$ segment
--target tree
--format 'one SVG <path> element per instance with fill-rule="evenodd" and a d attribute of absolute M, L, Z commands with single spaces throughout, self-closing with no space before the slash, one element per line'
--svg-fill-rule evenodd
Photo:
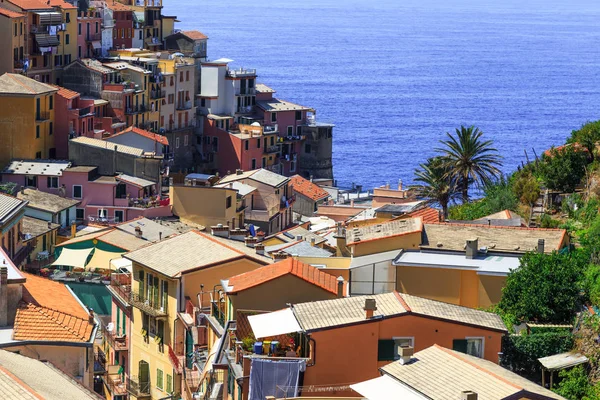
<path fill-rule="evenodd" d="M 426 203 L 432 205 L 438 205 L 442 207 L 444 218 L 448 218 L 448 207 L 450 202 L 455 200 L 459 195 L 456 181 L 450 174 L 447 162 L 441 157 L 428 158 L 426 163 L 421 164 L 415 171 L 415 181 L 420 183 L 411 186 L 418 197 L 424 198 Z"/>
<path fill-rule="evenodd" d="M 600 121 L 595 121 L 591 122 L 588 122 L 581 127 L 580 129 L 572 131 L 571 136 L 566 142 L 572 144 L 578 143 L 587 150 L 591 159 L 590 161 L 593 162 L 595 157 L 596 144 L 600 139 Z"/>
<path fill-rule="evenodd" d="M 515 194 L 521 203 L 527 205 L 532 205 L 536 202 L 539 197 L 540 193 L 540 187 L 535 177 L 528 171 L 521 173 L 518 177 L 514 182 L 513 186 Z"/>
<path fill-rule="evenodd" d="M 580 278 L 586 268 L 588 259 L 583 252 L 574 251 L 566 254 L 560 254 L 555 251 L 551 254 L 527 253 L 521 258 L 519 268 L 510 272 L 507 279 L 498 308 L 501 313 L 512 316 L 516 323 L 521 322 L 534 321 L 552 323 L 570 323 L 575 315 L 576 307 L 580 297 Z"/>
<path fill-rule="evenodd" d="M 493 146 L 492 140 L 482 140 L 483 132 L 473 126 L 469 127 L 461 126 L 456 132 L 455 136 L 447 133 L 448 139 L 441 142 L 443 147 L 437 150 L 442 153 L 450 168 L 450 175 L 456 179 L 461 191 L 463 204 L 468 202 L 468 196 L 469 184 L 473 183 L 478 186 L 482 186 L 493 178 L 500 175 L 499 167 L 502 165 L 497 151 Z"/>
<path fill-rule="evenodd" d="M 554 390 L 556 393 L 570 400 L 591 400 L 598 397 L 594 397 L 593 389 L 590 384 L 587 372 L 581 364 L 575 367 L 570 369 L 561 370 L 558 375 L 560 380 L 557 386 Z"/>
<path fill-rule="evenodd" d="M 552 148 L 547 153 L 542 156 L 542 161 L 538 166 L 538 171 L 542 179 L 546 184 L 549 189 L 558 190 L 569 193 L 574 191 L 576 185 L 580 183 L 586 172 L 586 167 L 588 162 L 588 158 L 585 152 L 570 145 L 568 145 L 560 149 Z"/>

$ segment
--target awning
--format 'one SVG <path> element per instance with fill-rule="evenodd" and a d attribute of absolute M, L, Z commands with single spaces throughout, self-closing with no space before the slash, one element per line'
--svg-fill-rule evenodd
<path fill-rule="evenodd" d="M 50 47 L 57 46 L 59 45 L 59 41 L 57 36 L 56 35 L 52 35 L 45 33 L 39 33 L 35 34 L 35 39 L 39 47 Z"/>
<path fill-rule="evenodd" d="M 291 308 L 285 309 L 269 313 L 254 315 L 248 317 L 249 322 L 256 338 L 262 338 L 297 332 L 302 331 L 302 329 L 298 323 Z"/>
<path fill-rule="evenodd" d="M 87 258 L 94 248 L 80 249 L 71 249 L 63 247 L 61 252 L 57 260 L 50 265 L 62 266 L 66 266 L 80 268 L 84 268 L 86 264 Z"/>
<path fill-rule="evenodd" d="M 562 353 L 551 356 L 540 358 L 538 360 L 546 370 L 553 371 L 560 370 L 576 366 L 576 365 L 583 364 L 588 362 L 588 358 L 583 355 L 579 353 L 573 352 L 565 352 L 567 353 Z"/>
<path fill-rule="evenodd" d="M 398 382 L 392 378 L 384 374 L 383 376 L 376 378 L 351 385 L 350 388 L 369 400 L 420 400 L 429 399 L 429 398 L 412 390 L 406 386 Z"/>
<path fill-rule="evenodd" d="M 132 270 L 132 261 L 124 258 L 119 258 L 115 259 L 112 259 L 110 262 L 111 266 L 111 270 L 118 270 L 122 268 L 126 269 L 131 272 Z"/>
<path fill-rule="evenodd" d="M 102 250 L 96 248 L 92 258 L 86 266 L 86 269 L 93 270 L 97 268 L 102 269 L 110 269 L 111 260 L 115 259 L 119 259 L 124 252 L 110 252 Z"/>
<path fill-rule="evenodd" d="M 46 11 L 38 11 L 40 12 L 35 12 L 39 17 L 40 22 L 39 25 L 58 25 L 62 24 L 62 15 L 60 12 Z"/>
<path fill-rule="evenodd" d="M 92 41 L 91 43 L 93 48 L 96 49 L 101 49 L 102 45 L 101 47 L 101 42 L 99 41 Z"/>

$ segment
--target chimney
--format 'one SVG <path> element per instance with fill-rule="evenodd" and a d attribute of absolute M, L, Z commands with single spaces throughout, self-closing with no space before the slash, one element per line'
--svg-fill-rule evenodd
<path fill-rule="evenodd" d="M 159 241 L 163 240 L 162 239 L 162 232 L 159 232 Z"/>
<path fill-rule="evenodd" d="M 135 236 L 138 238 L 142 238 L 143 234 L 142 229 L 138 226 L 136 226 L 135 229 Z"/>
<path fill-rule="evenodd" d="M 304 238 L 300 235 L 296 235 L 295 238 L 297 241 L 300 241 Z"/>
<path fill-rule="evenodd" d="M 344 279 L 342 276 L 338 276 L 337 281 L 337 294 L 338 298 L 342 298 L 345 297 L 344 294 Z"/>
<path fill-rule="evenodd" d="M 236 175 L 241 175 L 243 174 L 243 170 L 241 169 L 236 169 Z"/>
<path fill-rule="evenodd" d="M 48 221 L 47 226 L 48 224 L 48 228 L 49 230 L 52 229 L 52 225 L 51 221 Z"/>
<path fill-rule="evenodd" d="M 9 324 L 8 317 L 8 270 L 6 264 L 6 260 L 3 259 L 3 263 L 0 268 L 0 327 L 7 326 Z"/>
<path fill-rule="evenodd" d="M 72 221 L 71 226 L 71 238 L 74 238 L 76 235 L 77 230 L 77 226 L 75 221 Z"/>
<path fill-rule="evenodd" d="M 350 207 L 352 207 L 353 209 L 354 205 L 354 199 L 351 199 L 350 202 Z"/>
<path fill-rule="evenodd" d="M 113 169 L 112 173 L 116 173 L 117 169 L 117 156 L 118 146 L 116 145 L 114 146 L 113 157 Z"/>
<path fill-rule="evenodd" d="M 476 392 L 470 391 L 462 391 L 461 394 L 461 400 L 478 400 L 478 395 Z"/>
<path fill-rule="evenodd" d="M 254 247 L 256 251 L 256 253 L 260 255 L 264 255 L 265 249 L 265 248 L 264 244 L 260 243 L 256 243 Z"/>
<path fill-rule="evenodd" d="M 400 355 L 399 363 L 402 365 L 408 364 L 411 360 L 414 354 L 414 349 L 411 345 L 406 347 L 399 347 L 399 357 Z"/>
<path fill-rule="evenodd" d="M 538 253 L 543 254 L 545 250 L 545 240 L 543 239 L 538 239 L 537 250 Z"/>
<path fill-rule="evenodd" d="M 402 191 L 403 189 L 402 179 L 399 179 L 398 184 L 398 191 Z"/>
<path fill-rule="evenodd" d="M 310 242 L 311 246 L 315 247 L 316 245 L 316 238 L 312 237 L 310 240 Z"/>
<path fill-rule="evenodd" d="M 465 254 L 467 259 L 473 259 L 477 256 L 478 252 L 478 240 L 477 238 L 475 239 L 470 239 L 466 241 L 466 243 Z"/>
<path fill-rule="evenodd" d="M 288 258 L 288 254 L 283 252 L 276 252 L 278 253 L 273 253 L 273 258 L 275 261 L 279 261 L 284 260 Z"/>
<path fill-rule="evenodd" d="M 373 317 L 375 311 L 377 310 L 376 301 L 375 299 L 367 298 L 366 300 L 365 298 L 365 303 L 364 310 L 366 311 L 366 315 L 365 319 L 369 319 Z"/>
<path fill-rule="evenodd" d="M 258 242 L 258 238 L 250 236 L 247 236 L 244 241 L 246 246 L 252 248 L 256 247 L 255 246 Z"/>
<path fill-rule="evenodd" d="M 94 322 L 94 312 L 92 308 L 90 308 L 89 311 L 89 322 L 90 324 L 94 324 L 95 320 Z"/>
<path fill-rule="evenodd" d="M 230 229 L 229 226 L 225 226 L 222 224 L 218 224 L 215 226 L 211 226 L 211 235 L 225 238 L 229 238 Z"/>
<path fill-rule="evenodd" d="M 310 175 L 310 181 L 312 184 L 313 180 L 313 175 Z"/>

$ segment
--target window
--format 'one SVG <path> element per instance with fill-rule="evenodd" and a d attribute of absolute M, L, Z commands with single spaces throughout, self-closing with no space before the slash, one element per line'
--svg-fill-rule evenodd
<path fill-rule="evenodd" d="M 76 219 L 79 220 L 83 220 L 85 217 L 85 210 L 81 208 L 77 208 L 76 211 Z"/>
<path fill-rule="evenodd" d="M 251 162 L 251 170 L 257 169 L 256 168 L 256 159 L 252 159 Z"/>
<path fill-rule="evenodd" d="M 244 142 L 245 150 L 247 151 L 249 148 L 249 140 L 247 140 Z"/>
<path fill-rule="evenodd" d="M 231 207 L 232 205 L 232 197 L 230 196 L 229 195 L 226 199 L 226 207 L 227 209 Z"/>
<path fill-rule="evenodd" d="M 457 351 L 477 357 L 483 358 L 484 350 L 484 337 L 468 337 L 464 339 L 454 339 L 452 349 Z"/>
<path fill-rule="evenodd" d="M 259 139 L 261 138 L 257 139 L 257 148 L 260 148 L 261 146 L 261 139 Z"/>
<path fill-rule="evenodd" d="M 66 23 L 70 23 L 70 13 L 67 12 L 66 15 Z"/>
<path fill-rule="evenodd" d="M 275 113 L 271 113 L 271 122 L 277 122 L 277 114 Z"/>
<path fill-rule="evenodd" d="M 186 71 L 186 81 L 189 81 L 190 77 L 190 75 L 189 71 Z"/>
<path fill-rule="evenodd" d="M 116 222 L 123 222 L 124 220 L 124 211 L 120 210 L 115 210 L 114 215 Z"/>
<path fill-rule="evenodd" d="M 172 393 L 173 391 L 173 387 L 172 376 L 168 374 L 166 376 L 166 392 L 168 393 Z"/>
<path fill-rule="evenodd" d="M 300 121 L 302 118 L 302 112 L 300 111 L 296 111 L 295 113 L 295 117 L 296 121 Z"/>
<path fill-rule="evenodd" d="M 81 46 L 78 46 L 78 58 L 81 58 L 82 54 L 82 50 Z"/>
<path fill-rule="evenodd" d="M 117 184 L 115 191 L 115 198 L 119 199 L 123 199 L 126 198 L 126 186 L 124 183 L 120 182 L 121 183 Z"/>
<path fill-rule="evenodd" d="M 305 144 L 305 153 L 311 153 L 311 145 L 309 144 Z"/>
<path fill-rule="evenodd" d="M 26 176 L 25 182 L 25 186 L 28 187 L 37 187 L 37 176 Z"/>
<path fill-rule="evenodd" d="M 188 135 L 185 135 L 184 138 L 184 146 L 188 146 Z"/>
<path fill-rule="evenodd" d="M 287 129 L 287 134 L 288 136 L 292 136 L 293 134 L 293 126 L 288 126 Z"/>
<path fill-rule="evenodd" d="M 15 37 L 18 36 L 18 25 L 15 21 L 14 26 L 14 35 Z"/>
<path fill-rule="evenodd" d="M 183 71 L 181 71 L 180 74 L 180 82 L 183 82 Z"/>
<path fill-rule="evenodd" d="M 175 147 L 178 149 L 180 146 L 180 139 L 181 138 L 177 137 L 175 143 Z"/>
<path fill-rule="evenodd" d="M 80 199 L 82 198 L 82 186 L 80 185 L 73 185 L 73 187 L 72 194 L 73 198 Z"/>
<path fill-rule="evenodd" d="M 49 110 L 52 110 L 53 108 L 53 96 L 51 96 L 53 95 L 49 96 Z"/>
<path fill-rule="evenodd" d="M 49 135 L 52 135 L 53 133 L 53 123 L 51 122 L 50 121 L 48 131 Z"/>
<path fill-rule="evenodd" d="M 292 161 L 290 164 L 290 172 L 295 172 L 296 170 L 296 162 Z"/>
<path fill-rule="evenodd" d="M 36 125 L 36 139 L 39 139 L 40 137 L 40 126 L 38 125 Z"/>
<path fill-rule="evenodd" d="M 101 218 L 106 218 L 108 217 L 108 213 L 107 209 L 98 209 L 98 217 Z"/>
<path fill-rule="evenodd" d="M 58 188 L 58 177 L 47 177 L 47 187 L 50 188 Z"/>
<path fill-rule="evenodd" d="M 201 106 L 202 107 L 206 107 L 206 98 L 205 100 L 204 98 L 200 100 Z"/>
<path fill-rule="evenodd" d="M 262 168 L 266 168 L 267 161 L 266 157 L 263 157 L 262 160 Z"/>
<path fill-rule="evenodd" d="M 98 33 L 99 28 L 99 24 L 97 21 L 95 24 L 95 33 Z"/>
<path fill-rule="evenodd" d="M 380 339 L 378 342 L 378 358 L 377 356 L 378 361 L 395 361 L 396 345 L 394 339 Z"/>
<path fill-rule="evenodd" d="M 138 33 L 139 33 L 138 37 L 139 35 L 139 40 L 143 40 L 142 31 L 143 30 L 139 30 Z"/>
<path fill-rule="evenodd" d="M 157 369 L 157 388 L 161 390 L 163 390 L 163 371 L 159 369 Z"/>
<path fill-rule="evenodd" d="M 395 337 L 393 339 L 395 343 L 395 357 L 394 359 L 396 360 L 400 358 L 400 348 L 403 347 L 414 347 L 414 338 L 412 337 Z"/>
<path fill-rule="evenodd" d="M 65 34 L 65 44 L 69 44 L 70 42 L 70 36 L 69 34 Z M 69 62 L 70 60 L 70 54 L 69 56 Z M 65 62 L 66 63 L 67 63 L 66 59 Z"/>
<path fill-rule="evenodd" d="M 81 23 L 78 23 L 78 35 L 81 35 L 82 33 L 82 28 L 81 30 L 82 26 Z"/>
<path fill-rule="evenodd" d="M 20 26 L 20 33 L 18 34 L 23 35 L 23 24 L 21 21 Z M 68 17 L 68 14 L 67 15 Z"/>

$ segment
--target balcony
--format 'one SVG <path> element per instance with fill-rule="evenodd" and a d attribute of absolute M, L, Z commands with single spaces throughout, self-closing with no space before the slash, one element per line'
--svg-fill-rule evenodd
<path fill-rule="evenodd" d="M 113 327 L 110 331 L 106 326 L 102 326 L 102 332 L 104 337 L 108 344 L 116 351 L 128 351 L 128 339 L 126 335 L 120 335 L 114 330 L 117 328 Z"/>
<path fill-rule="evenodd" d="M 264 149 L 265 154 L 271 154 L 276 153 L 280 151 L 280 146 L 278 145 L 272 145 L 274 146 L 269 146 Z"/>
<path fill-rule="evenodd" d="M 283 210 L 292 206 L 296 199 L 295 195 L 287 197 L 283 196 L 280 202 L 280 209 Z"/>
<path fill-rule="evenodd" d="M 237 107 L 237 109 L 236 113 L 241 114 L 251 114 L 253 111 L 254 106 L 248 105 L 250 106 L 241 106 Z"/>
<path fill-rule="evenodd" d="M 91 107 L 84 107 L 86 108 L 81 108 L 78 113 L 80 118 L 82 117 L 86 117 L 94 115 L 95 114 L 91 111 Z"/>
<path fill-rule="evenodd" d="M 190 100 L 186 101 L 182 101 L 177 103 L 176 109 L 179 110 L 188 110 L 192 108 L 192 101 Z"/>
<path fill-rule="evenodd" d="M 254 87 L 252 88 L 242 87 L 238 87 L 236 90 L 235 94 L 238 96 L 254 96 L 256 93 L 256 91 Z"/>
<path fill-rule="evenodd" d="M 126 384 L 127 392 L 134 396 L 139 397 L 137 398 L 144 397 L 150 397 L 150 384 L 149 380 L 140 382 L 138 376 L 132 376 L 126 379 Z"/>
<path fill-rule="evenodd" d="M 220 326 L 225 326 L 225 314 L 224 312 L 219 305 L 219 302 L 215 301 L 211 301 L 211 315 L 222 325 Z"/>
<path fill-rule="evenodd" d="M 249 77 L 253 77 L 256 76 L 256 69 L 247 69 L 239 68 L 241 69 L 233 70 L 228 70 L 227 72 L 227 76 L 233 78 Z"/>
<path fill-rule="evenodd" d="M 148 37 L 145 39 L 145 43 L 149 46 L 157 46 L 162 45 L 162 41 L 157 37 Z"/>
<path fill-rule="evenodd" d="M 122 222 L 119 218 L 111 217 L 112 218 L 106 217 L 92 216 L 88 216 L 88 222 L 90 222 L 99 225 L 103 225 L 107 226 L 116 224 L 120 222 Z"/>
<path fill-rule="evenodd" d="M 164 90 L 151 90 L 150 93 L 150 98 L 153 99 L 161 99 L 166 97 L 166 91 Z"/>
<path fill-rule="evenodd" d="M 278 132 L 278 124 L 275 124 L 271 125 L 263 125 L 263 134 L 265 135 L 270 134 L 274 134 Z"/>
<path fill-rule="evenodd" d="M 88 33 L 86 36 L 86 40 L 87 42 L 100 41 L 102 40 L 102 34 L 100 33 Z"/>
<path fill-rule="evenodd" d="M 106 357 L 103 351 L 99 349 L 96 349 L 96 351 L 94 355 L 94 374 L 97 375 L 103 375 L 106 371 Z"/>
<path fill-rule="evenodd" d="M 104 377 L 104 382 L 113 396 L 125 396 L 127 393 L 127 386 L 126 382 L 127 380 L 124 375 L 118 373 L 121 368 L 121 365 L 108 365 L 107 372 Z"/>
<path fill-rule="evenodd" d="M 37 25 L 33 25 L 32 23 L 30 31 L 33 34 L 44 33 L 49 34 L 50 32 L 50 26 L 58 26 L 62 24 L 62 20 L 61 22 L 56 21 L 56 23 L 52 25 L 48 24 Z"/>
<path fill-rule="evenodd" d="M 131 292 L 129 299 L 129 302 L 135 307 L 139 309 L 147 314 L 156 318 L 167 317 L 168 313 L 168 299 L 166 296 L 164 299 L 164 304 L 162 307 L 160 304 L 160 297 L 151 298 L 147 298 L 146 294 L 135 293 Z"/>
<path fill-rule="evenodd" d="M 152 208 L 156 207 L 169 206 L 170 202 L 168 198 L 163 198 L 162 200 L 157 198 L 153 200 L 152 198 L 130 198 L 128 206 L 134 208 Z"/>
<path fill-rule="evenodd" d="M 146 105 L 137 105 L 133 106 L 126 108 L 125 113 L 130 115 L 133 114 L 143 113 L 147 111 L 148 109 Z"/>
<path fill-rule="evenodd" d="M 50 112 L 48 111 L 40 111 L 36 113 L 36 121 L 41 122 L 46 121 L 51 119 L 50 116 Z"/>
<path fill-rule="evenodd" d="M 125 303 L 130 298 L 131 292 L 131 274 L 127 272 L 128 273 L 111 273 L 110 280 L 110 289 L 122 299 Z"/>

